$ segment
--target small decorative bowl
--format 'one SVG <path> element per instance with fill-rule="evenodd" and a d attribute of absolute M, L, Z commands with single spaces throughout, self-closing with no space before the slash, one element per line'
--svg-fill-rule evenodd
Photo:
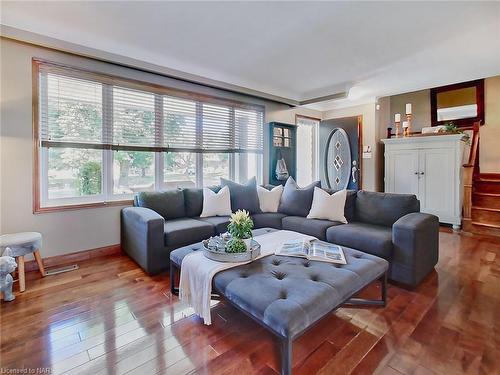
<path fill-rule="evenodd" d="M 220 237 L 214 237 L 202 241 L 203 245 L 203 252 L 206 257 L 212 260 L 222 262 L 231 262 L 235 263 L 252 261 L 259 256 L 261 251 L 261 247 L 259 243 L 252 239 L 251 242 L 250 250 L 245 252 L 237 253 L 225 253 L 225 247 L 226 241 Z"/>

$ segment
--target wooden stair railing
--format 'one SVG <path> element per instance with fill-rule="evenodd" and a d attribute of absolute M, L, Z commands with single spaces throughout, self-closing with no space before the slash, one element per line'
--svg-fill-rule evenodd
<path fill-rule="evenodd" d="M 480 122 L 475 122 L 472 129 L 473 133 L 471 141 L 471 148 L 468 161 L 467 163 L 463 165 L 463 205 L 463 227 L 466 227 L 470 225 L 472 217 L 472 203 L 473 183 L 475 178 L 479 172 L 479 134 Z"/>

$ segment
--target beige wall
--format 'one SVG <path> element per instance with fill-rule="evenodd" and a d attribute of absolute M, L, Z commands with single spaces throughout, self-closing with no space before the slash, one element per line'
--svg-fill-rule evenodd
<path fill-rule="evenodd" d="M 31 58 L 37 57 L 82 68 L 179 88 L 216 96 L 264 105 L 266 109 L 265 121 L 281 121 L 294 123 L 296 110 L 289 110 L 287 106 L 260 100 L 175 80 L 152 74 L 138 71 L 16 42 L 6 39 L 0 39 L 1 67 L 0 118 L 1 122 L 0 155 L 0 234 L 23 231 L 40 231 L 44 237 L 43 256 L 52 256 L 116 244 L 120 242 L 120 207 L 99 208 L 39 214 L 32 214 L 33 139 L 32 134 L 32 99 Z M 319 113 L 305 110 L 303 114 L 310 115 Z M 264 166 L 267 166 L 267 154 L 264 154 Z M 266 180 L 268 173 L 263 173 Z"/>
<path fill-rule="evenodd" d="M 401 114 L 401 121 L 406 121 L 405 114 L 405 109 L 406 103 L 412 103 L 412 110 L 413 114 L 412 123 L 412 131 L 420 131 L 423 127 L 427 127 L 431 126 L 430 90 L 429 89 L 392 96 L 390 98 L 390 114 L 391 123 L 394 124 L 394 116 L 397 112 Z M 392 132 L 396 132 L 394 128 Z"/>
<path fill-rule="evenodd" d="M 295 124 L 295 116 L 298 115 L 313 117 L 322 120 L 322 112 L 311 109 L 305 108 L 285 108 L 285 109 L 273 111 L 267 117 L 269 121 L 273 121 L 286 123 Z"/>
<path fill-rule="evenodd" d="M 362 138 L 362 142 L 364 146 L 370 145 L 372 150 L 372 157 L 369 159 L 362 159 L 362 188 L 366 190 L 377 191 L 380 185 L 379 176 L 377 172 L 379 166 L 377 145 L 378 139 L 376 138 L 377 134 L 376 127 L 376 105 L 372 103 L 345 108 L 332 110 L 323 112 L 323 120 L 338 118 L 363 115 Z"/>
<path fill-rule="evenodd" d="M 480 169 L 481 173 L 500 173 L 500 75 L 485 79 L 485 125 L 480 128 Z"/>

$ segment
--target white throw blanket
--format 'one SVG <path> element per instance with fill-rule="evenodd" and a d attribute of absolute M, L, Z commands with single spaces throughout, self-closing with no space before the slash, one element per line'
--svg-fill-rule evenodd
<path fill-rule="evenodd" d="M 181 271 L 179 291 L 179 299 L 194 309 L 194 312 L 202 318 L 207 325 L 211 325 L 210 305 L 212 290 L 212 282 L 214 275 L 220 272 L 246 263 L 217 262 L 205 257 L 202 251 L 196 251 L 185 256 L 181 265 Z M 273 254 L 277 248 L 281 246 L 286 241 L 298 239 L 312 240 L 314 237 L 291 231 L 282 230 L 254 237 L 255 240 L 261 244 L 261 252 L 259 258 Z"/>

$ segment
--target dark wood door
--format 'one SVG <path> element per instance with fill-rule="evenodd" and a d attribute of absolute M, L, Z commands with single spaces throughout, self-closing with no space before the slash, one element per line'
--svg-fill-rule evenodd
<path fill-rule="evenodd" d="M 361 189 L 361 160 L 360 156 L 361 152 L 361 118 L 358 116 L 325 120 L 321 121 L 319 128 L 319 149 L 320 175 L 322 186 L 337 190 L 345 187 L 345 180 L 349 189 L 357 190 Z M 347 138 L 348 145 L 344 144 L 344 138 Z M 346 155 L 346 150 L 349 150 L 350 155 Z"/>

